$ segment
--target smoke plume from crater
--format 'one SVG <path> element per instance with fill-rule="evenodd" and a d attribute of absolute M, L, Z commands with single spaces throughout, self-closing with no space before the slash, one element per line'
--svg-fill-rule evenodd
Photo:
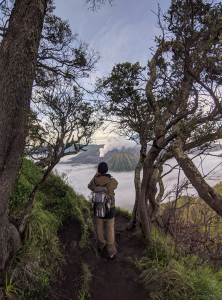
<path fill-rule="evenodd" d="M 111 137 L 107 139 L 108 143 L 104 145 L 104 147 L 99 149 L 100 153 L 100 157 L 104 157 L 104 156 L 107 152 L 111 151 L 115 148 L 120 149 L 124 147 L 127 148 L 133 148 L 137 145 L 135 141 L 129 140 L 125 140 L 127 139 L 123 136 L 119 136 L 118 138 L 114 137 Z"/>

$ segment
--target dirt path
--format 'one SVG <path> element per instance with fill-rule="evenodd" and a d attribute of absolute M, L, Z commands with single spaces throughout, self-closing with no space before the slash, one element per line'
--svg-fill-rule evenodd
<path fill-rule="evenodd" d="M 61 300 L 65 299 L 74 300 L 78 299 L 77 297 L 77 293 L 80 288 L 81 281 L 80 280 L 82 264 L 87 264 L 93 275 L 90 286 L 90 300 L 97 300 L 149 300 L 148 293 L 138 281 L 139 272 L 129 258 L 133 260 L 141 258 L 145 245 L 144 243 L 140 238 L 133 234 L 133 230 L 125 230 L 128 220 L 120 216 L 117 216 L 115 222 L 116 240 L 118 252 L 116 258 L 109 260 L 107 252 L 105 248 L 100 255 L 97 253 L 96 244 L 96 237 L 94 233 L 90 238 L 91 245 L 88 249 L 80 250 L 76 242 L 80 235 L 80 229 L 78 224 L 71 222 L 67 222 L 59 232 L 60 239 L 64 247 L 67 263 L 67 265 L 62 268 L 62 276 L 58 278 L 58 282 L 54 285 L 52 294 L 44 299 L 50 299 Z"/>

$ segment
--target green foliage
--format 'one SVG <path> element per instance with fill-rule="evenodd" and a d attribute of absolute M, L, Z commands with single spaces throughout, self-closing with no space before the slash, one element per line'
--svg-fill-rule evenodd
<path fill-rule="evenodd" d="M 106 78 L 102 79 L 97 82 L 98 87 L 104 94 L 107 100 L 104 105 L 101 103 L 103 111 L 107 116 L 111 115 L 117 117 L 118 122 L 114 124 L 118 128 L 119 132 L 126 134 L 127 131 L 131 132 L 134 131 L 138 133 L 146 134 L 146 128 L 143 124 L 143 122 L 147 124 L 151 121 L 151 118 L 149 108 L 147 105 L 147 100 L 145 96 L 144 90 L 144 83 L 146 79 L 145 72 L 146 67 L 140 66 L 139 61 L 133 64 L 129 62 L 126 62 L 121 64 L 116 64 L 113 68 L 110 76 Z M 150 130 L 153 128 L 151 126 Z"/>
<path fill-rule="evenodd" d="M 60 176 L 54 174 L 50 174 L 44 185 L 38 191 L 35 198 L 36 204 L 35 208 L 29 218 L 29 227 L 32 223 L 33 214 L 36 213 L 34 220 L 38 223 L 38 211 L 35 210 L 37 205 L 47 214 L 46 219 L 50 220 L 53 227 L 56 231 L 59 225 L 66 219 L 69 217 L 73 218 L 79 221 L 82 229 L 82 236 L 79 244 L 83 247 L 87 244 L 86 243 L 89 232 L 88 231 L 92 229 L 92 222 L 90 216 L 90 208 L 86 201 L 80 196 L 75 193 L 71 187 L 66 184 Z M 12 216 L 19 216 L 28 200 L 30 194 L 36 183 L 40 181 L 43 175 L 43 170 L 35 165 L 32 161 L 25 159 L 24 158 L 22 167 L 20 171 L 20 175 L 13 191 L 10 201 L 10 212 Z M 45 222 L 40 217 L 41 222 Z"/>
<path fill-rule="evenodd" d="M 184 257 L 182 252 L 175 255 L 174 250 L 174 243 L 170 238 L 161 233 L 155 228 L 153 228 L 152 232 L 142 259 L 135 262 L 136 266 L 141 270 L 141 274 L 140 278 L 145 287 L 149 290 L 149 294 L 152 299 L 174 299 L 201 300 L 222 299 L 222 290 L 221 286 L 222 274 L 222 269 L 215 271 L 211 265 L 206 263 L 195 267 L 194 265 L 198 258 L 194 255 L 190 255 L 189 257 Z"/>
<path fill-rule="evenodd" d="M 118 106 L 115 106 L 121 103 L 127 99 L 132 99 L 132 104 L 134 101 L 138 104 L 141 100 L 141 93 L 137 89 L 141 84 L 139 79 L 139 76 L 143 77 L 143 71 L 147 68 L 140 66 L 139 62 L 133 64 L 129 62 L 120 64 L 116 64 L 112 69 L 111 76 L 104 81 L 103 84 L 104 87 L 108 88 L 107 96 L 111 98 L 114 106 L 112 108 L 115 108 L 116 111 L 119 110 Z"/>
<path fill-rule="evenodd" d="M 19 177 L 14 187 L 10 200 L 9 206 L 10 212 L 14 215 L 19 215 L 23 209 L 25 204 L 26 204 L 35 185 L 38 181 L 40 181 L 43 176 L 44 171 L 36 166 L 32 161 L 25 159 L 23 159 L 23 163 L 21 168 L 19 172 Z"/>
<path fill-rule="evenodd" d="M 119 207 L 115 207 L 116 211 L 117 214 L 125 218 L 130 220 L 132 215 L 132 213 L 127 210 L 123 209 Z"/>
<path fill-rule="evenodd" d="M 209 235 L 212 238 L 220 237 L 222 232 L 222 218 L 203 200 L 199 197 L 183 196 L 178 199 L 166 203 L 162 203 L 160 207 L 160 214 L 169 214 L 170 210 L 174 207 L 176 210 L 174 214 L 174 220 L 177 220 L 178 224 L 180 223 L 182 229 L 182 222 L 190 227 L 195 227 L 195 231 L 197 228 L 199 237 L 207 231 Z M 222 183 L 218 183 L 214 188 L 215 191 L 221 195 L 222 193 Z"/>
<path fill-rule="evenodd" d="M 28 218 L 28 223 L 27 228 L 25 232 L 25 236 L 27 241 L 36 243 L 37 244 L 42 241 L 49 241 L 52 237 L 57 231 L 60 224 L 60 220 L 59 219 L 56 215 L 49 212 L 50 211 L 44 210 L 42 209 L 42 205 L 39 203 L 35 203 L 35 205 L 32 210 Z"/>
<path fill-rule="evenodd" d="M 45 183 L 37 193 L 32 211 L 28 218 L 27 227 L 23 239 L 22 245 L 18 250 L 11 262 L 7 270 L 8 274 L 7 280 L 8 292 L 10 289 L 10 295 L 14 295 L 16 291 L 19 297 L 22 296 L 22 291 L 24 291 L 24 299 L 32 299 L 33 296 L 45 289 L 49 289 L 57 273 L 60 272 L 61 264 L 65 262 L 64 258 L 60 251 L 61 246 L 57 234 L 58 227 L 68 218 L 78 221 L 81 227 L 81 237 L 78 244 L 82 248 L 87 246 L 88 239 L 90 232 L 93 228 L 90 212 L 90 206 L 88 202 L 74 192 L 73 189 L 64 182 L 64 175 L 61 177 L 51 173 Z M 10 218 L 19 217 L 35 184 L 43 177 L 43 170 L 36 166 L 32 161 L 24 159 L 20 174 L 12 194 L 10 202 Z"/>
<path fill-rule="evenodd" d="M 86 245 L 90 230 L 93 230 L 93 226 L 92 221 L 90 215 L 90 208 L 88 204 L 85 199 L 81 196 L 76 194 L 71 187 L 64 183 L 60 176 L 51 174 L 44 185 L 40 190 L 43 193 L 47 193 L 48 197 L 45 200 L 43 204 L 43 208 L 51 213 L 55 214 L 61 221 L 61 222 L 70 217 L 78 220 L 81 226 L 81 234 L 82 232 L 81 238 L 79 242 L 79 247 L 85 247 Z"/>
<path fill-rule="evenodd" d="M 150 259 L 159 262 L 164 263 L 164 264 L 169 262 L 173 255 L 173 249 L 174 244 L 171 238 L 166 235 L 162 235 L 159 231 L 159 230 L 152 226 L 152 230 L 151 235 L 149 240 L 147 240 L 147 246 L 145 252 L 144 250 L 144 255 Z"/>
<path fill-rule="evenodd" d="M 23 296 L 23 292 L 18 288 L 16 288 L 13 281 L 13 278 L 14 272 L 11 276 L 9 280 L 8 275 L 6 272 L 5 276 L 4 289 L 3 288 L 4 293 L 8 299 L 12 300 L 21 299 L 20 295 L 21 296 Z"/>
<path fill-rule="evenodd" d="M 92 276 L 91 271 L 86 263 L 84 264 L 83 262 L 82 267 L 82 274 L 80 278 L 81 287 L 80 291 L 79 291 L 77 296 L 78 300 L 84 300 L 86 298 L 90 298 L 90 289 L 89 285 L 91 280 L 92 280 Z"/>
<path fill-rule="evenodd" d="M 60 270 L 61 264 L 65 262 L 64 258 L 60 251 L 61 246 L 56 233 L 59 224 L 56 216 L 50 215 L 49 212 L 42 210 L 39 204 L 36 203 L 30 216 L 27 228 L 22 245 L 17 251 L 10 263 L 7 269 L 7 271 L 10 277 L 11 282 L 13 278 L 13 288 L 17 290 L 18 295 L 22 299 L 33 299 L 32 297 L 44 289 L 49 289 L 57 274 Z"/>

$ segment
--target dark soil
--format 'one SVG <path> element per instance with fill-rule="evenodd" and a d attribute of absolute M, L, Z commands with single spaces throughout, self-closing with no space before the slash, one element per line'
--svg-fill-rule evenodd
<path fill-rule="evenodd" d="M 108 259 L 108 254 L 106 248 L 99 254 L 97 251 L 96 239 L 96 235 L 92 234 L 90 238 L 90 246 L 86 249 L 80 249 L 77 244 L 80 234 L 80 227 L 78 223 L 71 221 L 67 221 L 59 231 L 58 234 L 63 245 L 66 258 L 67 264 L 62 266 L 62 275 L 58 278 L 58 282 L 53 286 L 49 296 L 44 299 L 62 300 L 63 299 L 76 300 L 78 292 L 81 288 L 81 268 L 82 264 L 86 263 L 91 271 L 93 276 L 90 285 L 90 300 L 148 300 L 150 299 L 147 292 L 139 281 L 139 272 L 132 261 L 141 258 L 145 245 L 142 238 L 135 235 L 133 230 L 126 230 L 126 226 L 128 220 L 120 216 L 116 216 L 115 225 L 116 239 L 117 249 L 118 253 L 114 259 Z M 86 296 L 84 299 L 88 299 Z M 105 234 L 105 225 L 104 232 Z"/>

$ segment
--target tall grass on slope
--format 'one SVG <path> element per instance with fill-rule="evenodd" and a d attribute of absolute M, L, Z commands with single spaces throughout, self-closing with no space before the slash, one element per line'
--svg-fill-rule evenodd
<path fill-rule="evenodd" d="M 10 293 L 11 299 L 16 290 L 17 299 L 32 299 L 36 293 L 38 293 L 45 289 L 48 289 L 55 279 L 56 275 L 60 270 L 61 264 L 66 262 L 60 250 L 61 246 L 58 238 L 56 234 L 59 222 L 59 219 L 54 215 L 42 209 L 40 204 L 36 203 L 31 214 L 30 214 L 27 228 L 23 239 L 23 243 L 14 256 L 6 270 L 6 277 L 4 290 L 6 295 L 9 297 L 6 292 L 8 288 L 8 281 L 12 287 Z"/>
<path fill-rule="evenodd" d="M 22 244 L 11 261 L 6 271 L 5 277 L 4 290 L 8 299 L 35 299 L 36 295 L 44 290 L 48 290 L 55 279 L 58 272 L 60 272 L 61 264 L 66 262 L 61 252 L 61 246 L 57 234 L 57 230 L 67 218 L 79 221 L 81 229 L 81 236 L 79 243 L 79 247 L 86 247 L 89 234 L 92 229 L 92 221 L 90 215 L 89 203 L 80 196 L 75 193 L 71 187 L 66 184 L 59 175 L 51 174 L 44 185 L 36 194 L 33 210 L 29 216 L 26 230 L 24 235 Z M 24 159 L 20 174 L 11 197 L 10 206 L 10 215 L 11 221 L 18 219 L 28 200 L 29 195 L 35 185 L 43 175 L 42 170 L 34 165 L 31 161 Z"/>
<path fill-rule="evenodd" d="M 190 255 L 189 257 L 184 257 L 182 253 L 178 253 L 176 257 L 174 254 L 174 243 L 169 237 L 165 236 L 153 227 L 151 237 L 148 243 L 142 259 L 136 262 L 136 266 L 142 271 L 140 278 L 145 287 L 149 290 L 150 296 L 153 299 L 173 299 L 180 300 L 178 299 L 197 300 L 217 300 L 222 299 L 222 268 L 215 271 L 211 265 L 205 262 L 203 265 L 194 267 L 194 264 L 198 258 L 194 255 Z"/>
<path fill-rule="evenodd" d="M 43 193 L 47 194 L 47 198 L 45 199 L 43 204 L 43 208 L 59 217 L 61 223 L 67 219 L 67 218 L 71 218 L 78 221 L 81 227 L 81 237 L 79 243 L 78 243 L 81 248 L 84 248 L 87 244 L 88 239 L 90 232 L 94 230 L 90 211 L 91 204 L 87 201 L 80 195 L 77 195 L 69 185 L 64 183 L 62 179 L 59 175 L 55 175 L 51 174 L 43 186 L 40 191 Z"/>

